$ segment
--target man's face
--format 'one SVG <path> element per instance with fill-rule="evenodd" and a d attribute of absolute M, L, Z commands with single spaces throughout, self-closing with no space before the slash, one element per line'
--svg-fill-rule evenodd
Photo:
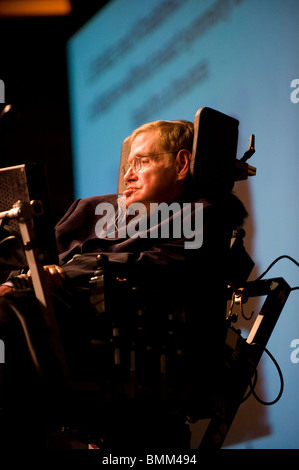
<path fill-rule="evenodd" d="M 126 197 L 126 202 L 127 206 L 136 202 L 142 202 L 148 210 L 152 202 L 160 203 L 163 202 L 171 202 L 176 198 L 177 175 L 175 162 L 175 158 L 170 160 L 171 153 L 167 154 L 161 147 L 159 140 L 158 130 L 152 130 L 137 135 L 132 144 L 130 153 L 128 163 L 132 164 L 136 157 L 145 157 L 140 159 L 142 166 L 138 171 L 130 167 L 124 176 L 124 181 L 128 187 L 123 193 Z M 161 154 L 151 157 L 152 154 Z"/>

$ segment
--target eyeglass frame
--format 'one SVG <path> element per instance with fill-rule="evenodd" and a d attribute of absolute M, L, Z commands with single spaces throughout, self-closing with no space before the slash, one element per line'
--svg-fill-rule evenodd
<path fill-rule="evenodd" d="M 130 162 L 122 166 L 121 170 L 123 174 L 124 177 L 128 171 L 132 168 L 134 173 L 139 172 L 141 169 L 141 159 L 144 158 L 155 156 L 170 154 L 175 154 L 179 152 L 179 150 L 175 150 L 177 151 L 172 151 L 157 153 L 153 153 L 145 155 L 139 156 L 138 155 L 133 158 L 132 161 L 134 160 L 135 162 L 138 161 L 139 168 L 137 170 L 136 168 L 134 169 Z M 133 165 L 136 167 L 136 164 Z"/>

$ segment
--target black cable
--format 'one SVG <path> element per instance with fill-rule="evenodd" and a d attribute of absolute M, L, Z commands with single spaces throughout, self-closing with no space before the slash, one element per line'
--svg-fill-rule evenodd
<path fill-rule="evenodd" d="M 278 363 L 275 359 L 273 355 L 267 349 L 263 347 L 263 351 L 266 352 L 271 359 L 275 366 L 278 372 L 280 379 L 280 390 L 277 396 L 273 401 L 267 402 L 263 400 L 256 394 L 255 389 L 257 381 L 258 375 L 257 369 L 254 370 L 254 378 L 253 383 L 249 380 L 249 386 L 250 390 L 244 397 L 242 402 L 246 401 L 249 397 L 252 394 L 258 402 L 266 406 L 270 406 L 278 402 L 281 397 L 283 393 L 284 387 L 284 381 L 282 372 Z M 262 274 L 258 277 L 257 277 L 255 281 L 261 280 L 270 269 L 280 260 L 286 258 L 290 260 L 299 267 L 299 263 L 295 259 L 288 255 L 282 255 L 274 260 Z M 299 290 L 299 286 L 294 286 L 290 291 Z M 262 346 L 255 343 L 251 344 L 261 347 Z"/>
<path fill-rule="evenodd" d="M 38 360 L 37 355 L 30 337 L 29 331 L 28 331 L 25 320 L 14 305 L 9 306 L 15 314 L 20 323 L 23 330 L 30 355 L 34 366 L 38 373 L 39 374 L 41 375 L 41 368 Z"/>
<path fill-rule="evenodd" d="M 274 260 L 269 266 L 256 280 L 257 281 L 258 281 L 264 277 L 264 276 L 273 266 L 275 264 L 280 260 L 284 258 L 286 258 L 290 260 L 294 263 L 299 267 L 299 264 L 295 259 L 288 255 L 282 255 Z"/>
<path fill-rule="evenodd" d="M 252 394 L 258 402 L 264 405 L 269 406 L 270 406 L 278 402 L 281 397 L 283 393 L 284 387 L 284 381 L 282 372 L 278 363 L 275 359 L 274 357 L 266 348 L 262 348 L 264 352 L 266 352 L 273 362 L 276 367 L 277 370 L 280 378 L 280 390 L 276 398 L 270 402 L 266 402 L 259 397 L 258 396 L 254 390 L 257 382 L 257 370 L 255 370 L 255 379 L 253 385 L 250 380 L 249 386 L 250 388 L 250 392 L 243 401 L 249 397 L 251 393 Z M 261 346 L 255 343 L 251 344 L 254 345 L 261 347 Z"/>
<path fill-rule="evenodd" d="M 244 403 L 252 394 L 252 389 L 254 389 L 256 385 L 258 376 L 257 369 L 255 369 L 254 372 L 254 379 L 253 384 L 251 381 L 249 387 L 250 388 L 248 392 L 243 398 L 242 403 Z"/>

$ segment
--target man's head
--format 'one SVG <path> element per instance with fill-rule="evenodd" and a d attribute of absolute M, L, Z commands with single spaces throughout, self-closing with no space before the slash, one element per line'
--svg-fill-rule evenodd
<path fill-rule="evenodd" d="M 181 197 L 185 190 L 186 182 L 188 178 L 194 131 L 192 122 L 186 121 L 156 121 L 144 125 L 135 130 L 130 137 L 130 144 L 131 148 L 128 160 L 128 165 L 125 169 L 124 180 L 126 184 L 126 189 L 123 193 L 126 197 L 127 205 L 137 202 L 142 202 L 148 210 L 151 202 L 159 203 L 164 202 L 170 203 Z"/>

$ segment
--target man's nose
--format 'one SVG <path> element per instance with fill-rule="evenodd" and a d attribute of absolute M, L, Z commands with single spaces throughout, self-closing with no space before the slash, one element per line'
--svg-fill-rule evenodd
<path fill-rule="evenodd" d="M 124 182 L 129 182 L 131 180 L 135 180 L 137 177 L 136 171 L 135 173 L 131 165 L 125 174 L 124 177 Z"/>

